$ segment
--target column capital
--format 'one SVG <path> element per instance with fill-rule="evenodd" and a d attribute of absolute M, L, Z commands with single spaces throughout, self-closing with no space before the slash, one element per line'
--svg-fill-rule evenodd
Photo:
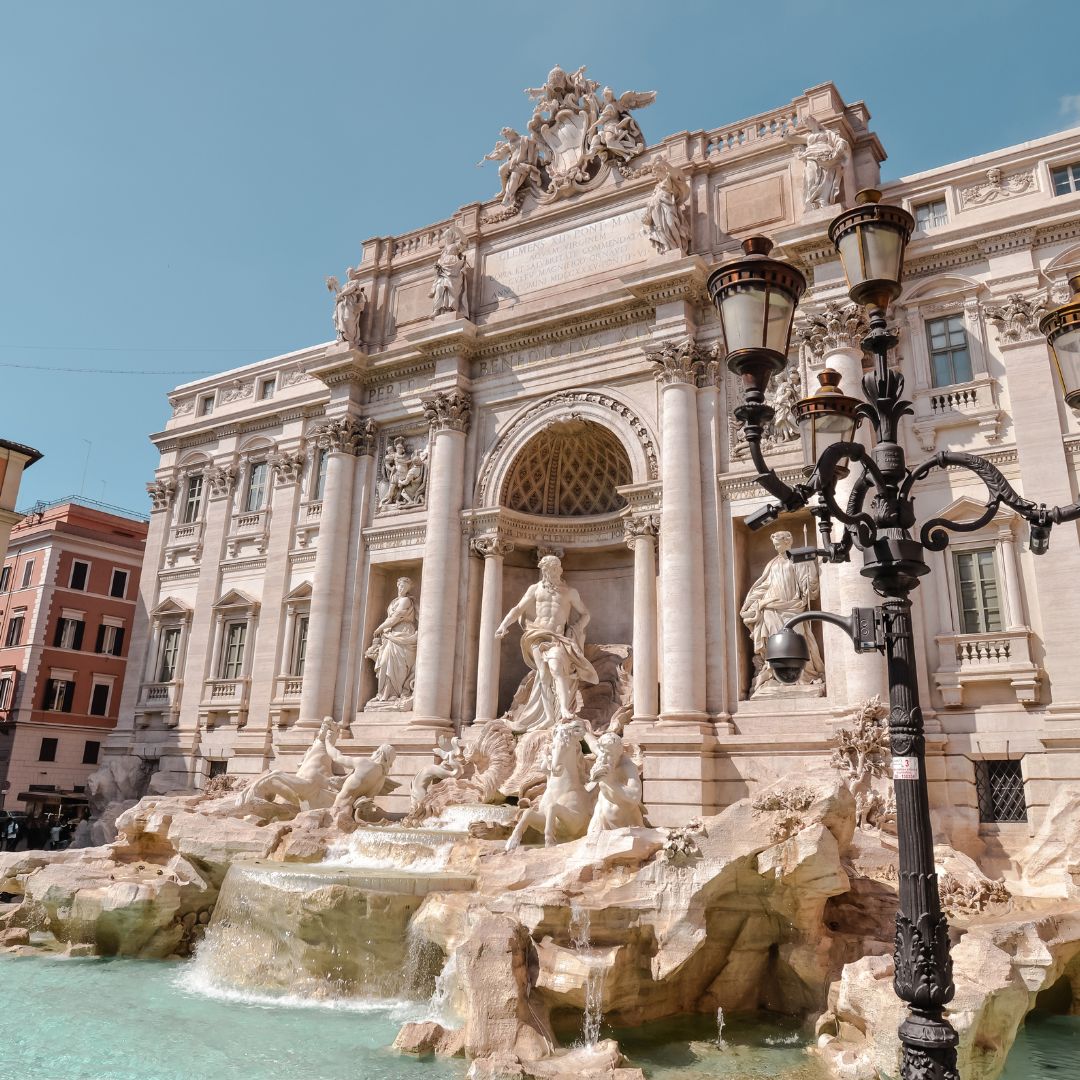
<path fill-rule="evenodd" d="M 285 486 L 298 483 L 301 478 L 306 459 L 306 455 L 301 451 L 275 450 L 268 456 L 267 461 L 273 473 L 278 486 Z"/>
<path fill-rule="evenodd" d="M 374 420 L 346 416 L 327 419 L 318 425 L 312 433 L 319 448 L 331 453 L 345 453 L 361 457 L 374 455 L 377 430 L 377 426 Z"/>
<path fill-rule="evenodd" d="M 209 496 L 215 499 L 228 497 L 232 492 L 238 479 L 238 470 L 235 465 L 212 465 L 205 470 L 205 476 L 209 489 Z"/>
<path fill-rule="evenodd" d="M 157 479 L 146 484 L 146 490 L 152 504 L 152 512 L 168 510 L 177 492 L 178 486 L 175 480 L 167 478 L 165 479 Z"/>
<path fill-rule="evenodd" d="M 649 514 L 641 516 L 624 519 L 624 540 L 628 547 L 633 548 L 637 539 L 648 538 L 655 540 L 659 532 L 660 518 L 658 514 Z"/>
<path fill-rule="evenodd" d="M 869 324 L 863 307 L 850 302 L 835 299 L 826 301 L 820 311 L 804 313 L 804 319 L 794 330 L 794 339 L 806 348 L 811 358 L 816 362 L 822 361 L 826 354 L 841 349 L 861 350 L 861 340 L 869 331 Z"/>
<path fill-rule="evenodd" d="M 427 421 L 435 431 L 449 430 L 467 433 L 471 423 L 471 395 L 456 388 L 446 391 L 439 391 L 420 399 Z"/>
<path fill-rule="evenodd" d="M 697 346 L 692 338 L 688 337 L 682 340 L 660 342 L 646 347 L 646 359 L 656 366 L 656 378 L 663 385 L 687 384 L 696 386 L 703 375 L 709 355 Z"/>
<path fill-rule="evenodd" d="M 493 533 L 473 538 L 470 542 L 470 549 L 473 554 L 485 559 L 497 556 L 503 557 L 513 551 L 515 547 L 514 543 L 497 533 Z"/>

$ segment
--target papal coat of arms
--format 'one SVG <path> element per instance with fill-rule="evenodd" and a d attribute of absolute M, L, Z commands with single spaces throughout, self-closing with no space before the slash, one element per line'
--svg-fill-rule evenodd
<path fill-rule="evenodd" d="M 545 202 L 589 185 L 611 166 L 622 167 L 645 148 L 645 141 L 631 111 L 653 103 L 656 92 L 627 92 L 617 97 L 609 86 L 600 91 L 600 84 L 586 77 L 584 66 L 569 74 L 556 65 L 542 87 L 525 89 L 526 94 L 536 102 L 524 136 L 508 126 L 502 129 L 503 139 L 480 161 L 499 160 L 502 206 L 510 212 L 517 208 L 526 191 L 531 189 Z"/>

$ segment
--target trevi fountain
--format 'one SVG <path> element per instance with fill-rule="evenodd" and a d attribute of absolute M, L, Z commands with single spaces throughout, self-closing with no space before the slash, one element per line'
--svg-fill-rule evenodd
<path fill-rule="evenodd" d="M 730 390 L 716 327 L 701 300 L 704 262 L 770 221 L 790 259 L 821 262 L 816 237 L 883 157 L 863 105 L 846 106 L 828 84 L 760 119 L 647 147 L 635 117 L 656 95 L 615 92 L 557 67 L 538 91 L 526 135 L 507 126 L 493 152 L 501 193 L 437 230 L 400 240 L 330 284 L 337 341 L 281 366 L 277 393 L 330 391 L 372 411 L 319 419 L 298 451 L 273 451 L 275 530 L 291 505 L 295 529 L 280 542 L 258 509 L 216 519 L 237 478 L 218 465 L 185 466 L 170 442 L 155 484 L 142 643 L 150 672 L 174 625 L 182 629 L 188 674 L 135 685 L 107 758 L 88 783 L 93 818 L 68 850 L 0 853 L 4 1055 L 25 1077 L 189 1079 L 206 1076 L 469 1080 L 638 1080 L 643 1076 L 871 1080 L 898 1077 L 902 1005 L 892 987 L 899 870 L 885 688 L 872 658 L 850 657 L 803 624 L 808 662 L 798 682 L 782 685 L 762 661 L 765 642 L 794 613 L 857 601 L 866 584 L 788 554 L 806 536 L 806 515 L 786 517 L 753 540 L 744 520 L 758 507 L 739 429 L 715 423 Z M 963 1080 L 1029 1077 L 1080 1032 L 1068 1018 L 1080 1011 L 1080 782 L 1050 779 L 1037 824 L 1018 843 L 981 840 L 973 795 L 942 794 L 960 779 L 934 776 L 935 866 L 951 939 L 955 993 L 948 1005 Z M 773 385 L 769 443 L 793 476 L 805 460 L 792 406 L 826 354 L 837 371 L 859 370 L 858 317 L 831 300 L 800 337 L 800 363 Z M 568 319 L 599 311 L 588 336 L 627 355 L 605 390 L 553 336 L 518 327 L 512 353 L 488 349 L 480 332 L 507 311 L 526 322 L 538 289 L 549 311 L 566 278 L 596 285 L 566 298 Z M 1036 703 L 1040 678 L 1016 614 L 1006 674 L 965 666 L 952 637 L 932 677 L 938 710 L 990 702 L 996 686 L 1018 710 Z M 239 617 L 255 619 L 262 586 L 263 640 L 287 640 L 311 607 L 302 675 L 258 653 L 242 680 L 206 676 L 205 658 Z M 409 406 L 426 417 L 377 434 L 375 420 L 425 389 L 356 374 L 409 333 L 441 389 Z M 485 378 L 540 379 L 550 400 L 507 429 L 480 423 Z M 319 503 L 291 493 L 321 461 L 328 470 Z M 176 430 L 197 423 L 196 390 L 173 397 Z M 567 251 L 552 248 L 552 223 L 584 206 L 591 220 L 564 229 Z M 385 263 L 416 259 L 388 308 Z M 536 258 L 511 260 L 503 235 L 521 229 Z M 9 1005 L 57 1026 L 42 1044 Z M 729 189 L 714 238 L 714 172 Z M 938 414 L 928 404 L 916 436 L 933 444 Z M 497 236 L 480 275 L 476 230 Z M 475 507 L 449 496 L 478 473 Z M 231 372 L 219 410 L 247 394 Z M 209 578 L 211 542 L 222 546 L 221 580 Z M 617 303 L 595 281 L 622 272 Z M 996 208 L 1025 198 L 1001 180 Z M 996 420 L 980 414 L 976 432 L 1001 438 Z M 949 612 L 930 596 L 924 625 Z M 948 720 L 933 728 L 942 763 Z M 469 431 L 495 449 L 477 459 Z M 1080 1076 L 1074 1051 L 1057 1074 Z M 497 503 L 517 483 L 517 508 Z M 647 323 L 651 340 L 625 351 Z M 287 576 L 313 564 L 314 582 Z"/>

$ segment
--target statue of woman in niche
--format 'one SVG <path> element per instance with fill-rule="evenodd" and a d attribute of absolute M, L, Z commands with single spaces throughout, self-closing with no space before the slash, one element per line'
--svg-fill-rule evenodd
<path fill-rule="evenodd" d="M 452 312 L 464 318 L 469 318 L 466 269 L 467 261 L 464 254 L 465 238 L 458 229 L 450 227 L 443 234 L 443 249 L 435 265 L 435 280 L 430 293 L 433 303 L 433 314 L 438 315 L 445 312 Z"/>
<path fill-rule="evenodd" d="M 377 694 L 365 704 L 365 710 L 407 710 L 411 708 L 414 682 L 417 645 L 417 607 L 411 595 L 412 580 L 403 576 L 396 582 L 397 596 L 388 607 L 386 619 L 374 630 L 371 643 L 364 656 L 373 661 L 377 683 Z"/>
<path fill-rule="evenodd" d="M 777 681 L 771 667 L 764 659 L 765 644 L 769 636 L 780 631 L 789 617 L 811 609 L 819 594 L 818 574 L 816 561 L 794 563 L 788 555 L 793 542 L 792 534 L 786 530 L 777 530 L 770 535 L 777 554 L 767 565 L 746 596 L 740 614 L 753 637 L 755 673 L 749 697 L 770 696 L 789 688 Z M 803 686 L 811 685 L 821 689 L 824 669 L 820 648 L 807 622 L 795 628 L 807 641 L 810 658 L 799 681 Z"/>

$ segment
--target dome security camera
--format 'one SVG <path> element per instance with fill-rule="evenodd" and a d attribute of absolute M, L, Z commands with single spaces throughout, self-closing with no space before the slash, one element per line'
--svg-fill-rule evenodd
<path fill-rule="evenodd" d="M 793 684 L 797 682 L 810 658 L 808 645 L 804 637 L 794 629 L 786 628 L 768 637 L 764 652 L 765 660 L 771 667 L 778 681 L 785 684 Z"/>

